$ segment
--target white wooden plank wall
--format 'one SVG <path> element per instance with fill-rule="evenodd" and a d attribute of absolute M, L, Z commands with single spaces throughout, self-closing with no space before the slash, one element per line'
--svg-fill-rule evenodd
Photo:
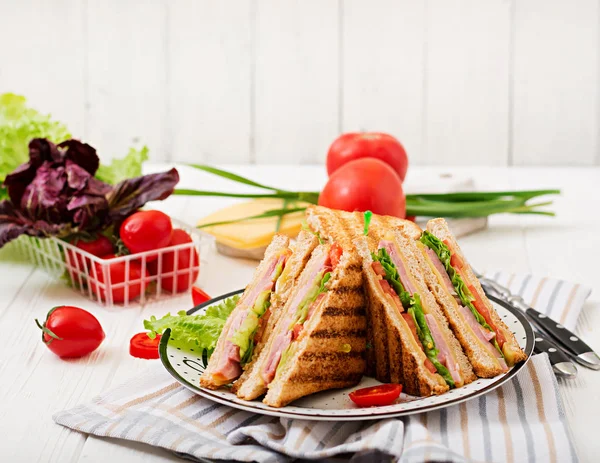
<path fill-rule="evenodd" d="M 0 90 L 25 94 L 35 106 L 68 123 L 73 133 L 92 143 L 106 159 L 123 155 L 132 143 L 147 143 L 153 160 L 220 163 L 322 163 L 330 141 L 343 130 L 378 130 L 391 132 L 403 140 L 413 164 L 474 165 L 600 165 L 600 0 L 371 0 L 127 0 L 0 0 Z"/>

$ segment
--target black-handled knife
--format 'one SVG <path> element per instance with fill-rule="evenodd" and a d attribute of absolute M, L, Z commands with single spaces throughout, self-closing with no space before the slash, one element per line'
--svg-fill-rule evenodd
<path fill-rule="evenodd" d="M 575 334 L 559 323 L 549 317 L 530 307 L 521 296 L 513 294 L 509 289 L 488 278 L 480 277 L 480 281 L 483 286 L 490 288 L 513 307 L 523 311 L 534 324 L 541 330 L 549 336 L 577 362 L 586 367 L 596 370 L 600 370 L 600 357 L 584 342 Z"/>
<path fill-rule="evenodd" d="M 576 377 L 578 372 L 576 366 L 571 360 L 569 356 L 562 349 L 549 339 L 532 323 L 531 325 L 534 331 L 535 336 L 534 353 L 547 353 L 549 358 L 550 363 L 556 375 L 571 379 Z M 487 285 L 482 284 L 485 292 L 489 299 L 502 305 L 512 306 L 495 291 Z"/>

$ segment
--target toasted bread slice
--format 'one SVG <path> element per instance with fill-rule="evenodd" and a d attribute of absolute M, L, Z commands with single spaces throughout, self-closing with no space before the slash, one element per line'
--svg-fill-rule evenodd
<path fill-rule="evenodd" d="M 367 291 L 369 305 L 368 316 L 368 340 L 370 349 L 367 349 L 368 373 L 383 382 L 403 382 L 406 392 L 416 395 L 429 395 L 442 393 L 449 389 L 442 377 L 436 373 L 432 373 L 424 367 L 426 356 L 404 320 L 399 314 L 395 305 L 382 290 L 378 277 L 373 270 L 371 252 L 376 252 L 380 241 L 392 234 L 392 239 L 400 240 L 409 245 L 421 235 L 421 230 L 415 223 L 394 217 L 373 215 L 368 230 L 368 235 L 364 237 L 364 214 L 359 212 L 350 213 L 319 207 L 310 207 L 307 211 L 307 223 L 325 237 L 339 240 L 341 235 L 352 236 L 353 243 L 361 256 Z M 433 314 L 457 364 L 465 384 L 471 382 L 475 377 L 467 359 L 449 328 L 437 304 L 425 285 L 421 284 L 418 289 L 422 297 L 422 304 L 425 312 Z M 415 277 L 419 275 L 419 262 L 415 262 L 413 257 L 411 271 Z"/>
<path fill-rule="evenodd" d="M 369 311 L 373 326 L 374 338 L 376 377 L 379 381 L 403 384 L 403 390 L 408 394 L 420 396 L 427 396 L 446 392 L 450 388 L 439 374 L 430 372 L 425 366 L 426 356 L 417 340 L 393 303 L 383 290 L 378 276 L 372 268 L 373 261 L 366 236 L 356 236 L 355 243 L 357 249 L 363 260 L 363 272 L 365 277 L 369 304 Z"/>
<path fill-rule="evenodd" d="M 442 241 L 447 243 L 452 253 L 457 254 L 464 264 L 462 268 L 461 273 L 466 285 L 471 286 L 475 291 L 477 296 L 484 304 L 487 309 L 494 324 L 506 339 L 502 348 L 506 361 L 509 366 L 526 359 L 526 355 L 520 347 L 514 335 L 499 316 L 483 290 L 479 281 L 461 250 L 446 221 L 441 218 L 430 220 L 427 224 L 427 230 Z M 443 297 L 442 284 L 439 289 L 432 282 L 431 287 L 440 301 L 444 300 L 442 305 L 449 315 L 449 320 L 457 325 L 453 328 L 470 359 L 478 376 L 489 377 L 498 375 L 497 369 L 491 368 L 486 360 L 481 348 L 477 348 L 482 344 L 465 335 L 473 332 L 471 330 L 467 330 L 465 326 L 461 326 L 462 317 L 458 317 L 455 313 L 457 305 Z M 462 332 L 464 336 L 460 338 L 458 332 Z"/>
<path fill-rule="evenodd" d="M 314 250 L 319 243 L 318 239 L 313 233 L 303 230 L 299 234 L 295 243 L 290 246 L 292 252 L 277 283 L 276 290 L 272 297 L 272 310 L 261 338 L 260 342 L 256 344 L 251 362 L 244 366 L 244 372 L 233 385 L 232 390 L 239 397 L 246 400 L 253 400 L 266 392 L 267 388 L 259 374 L 266 356 L 261 356 L 264 347 L 270 338 L 273 330 L 279 320 L 281 313 L 281 309 L 288 299 L 294 285 Z"/>
<path fill-rule="evenodd" d="M 267 274 L 275 261 L 282 255 L 289 252 L 289 239 L 286 235 L 276 234 L 267 248 L 263 259 L 255 270 L 252 280 L 248 285 L 239 300 L 236 307 L 229 316 L 218 340 L 214 351 L 210 359 L 206 369 L 200 378 L 200 386 L 212 389 L 216 389 L 231 382 L 236 379 L 243 372 L 238 361 L 236 367 L 231 366 L 226 376 L 220 372 L 222 364 L 220 364 L 221 356 L 226 355 L 225 350 L 231 347 L 229 340 L 237 328 L 235 323 L 238 327 L 245 318 L 247 313 L 252 310 L 255 300 L 249 300 L 254 292 L 256 294 L 256 287 L 269 276 Z M 269 312 L 273 312 L 277 305 L 269 308 Z"/>
<path fill-rule="evenodd" d="M 456 384 L 456 387 L 471 383 L 477 378 L 473 371 L 473 369 L 459 342 L 450 328 L 446 317 L 442 309 L 427 284 L 424 273 L 429 270 L 424 258 L 416 242 L 408 238 L 397 229 L 392 233 L 401 253 L 413 284 L 415 286 L 420 297 L 425 314 L 431 314 L 435 320 L 438 330 L 446 343 L 455 363 L 458 367 L 462 380 Z"/>
<path fill-rule="evenodd" d="M 357 384 L 363 376 L 365 368 L 364 354 L 366 342 L 366 321 L 362 271 L 356 253 L 350 248 L 346 247 L 326 286 L 327 290 L 324 297 L 306 321 L 298 337 L 290 344 L 289 356 L 284 365 L 280 365 L 274 379 L 269 385 L 264 402 L 272 407 L 281 407 L 303 396 L 328 389 L 349 387 Z M 329 252 L 329 245 L 321 245 L 315 250 L 311 259 L 321 259 L 323 254 Z M 273 333 L 289 328 L 289 322 L 283 314 Z M 288 302 L 282 311 L 295 311 L 293 296 Z M 301 289 L 301 277 L 295 290 Z"/>

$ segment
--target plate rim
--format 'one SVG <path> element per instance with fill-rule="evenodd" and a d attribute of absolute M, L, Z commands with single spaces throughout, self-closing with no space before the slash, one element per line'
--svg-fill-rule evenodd
<path fill-rule="evenodd" d="M 162 364 L 172 377 L 180 384 L 189 390 L 210 400 L 230 407 L 254 413 L 285 418 L 294 418 L 311 421 L 333 420 L 342 421 L 374 420 L 398 417 L 438 410 L 462 403 L 480 396 L 484 395 L 501 386 L 514 377 L 528 363 L 532 356 L 535 343 L 535 334 L 531 324 L 524 313 L 502 300 L 487 294 L 488 298 L 508 311 L 518 319 L 526 333 L 526 345 L 524 349 L 527 357 L 524 361 L 515 366 L 507 373 L 497 381 L 481 389 L 464 396 L 459 397 L 440 404 L 423 405 L 414 409 L 398 411 L 389 411 L 378 413 L 355 415 L 334 415 L 325 413 L 305 414 L 285 410 L 286 407 L 267 409 L 242 404 L 217 396 L 210 390 L 196 386 L 184 378 L 177 372 L 168 359 L 167 349 L 171 330 L 167 329 L 163 334 L 159 346 L 159 354 Z M 243 288 L 219 296 L 196 306 L 185 313 L 191 315 L 205 307 L 243 292 Z M 374 412 L 378 409 L 374 408 Z"/>

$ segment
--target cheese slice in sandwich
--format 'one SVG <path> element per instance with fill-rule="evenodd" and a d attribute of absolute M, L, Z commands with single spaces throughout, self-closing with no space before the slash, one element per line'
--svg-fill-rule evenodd
<path fill-rule="evenodd" d="M 229 384 L 241 375 L 244 367 L 252 358 L 254 349 L 262 346 L 264 327 L 272 314 L 277 312 L 278 306 L 271 303 L 280 298 L 285 298 L 286 294 L 282 294 L 284 285 L 277 284 L 284 271 L 291 253 L 289 247 L 289 238 L 283 235 L 275 235 L 271 243 L 266 250 L 264 258 L 255 271 L 251 282 L 246 288 L 226 322 L 213 353 L 210 358 L 207 368 L 200 378 L 200 385 L 207 388 L 213 389 Z"/>
<path fill-rule="evenodd" d="M 467 355 L 476 374 L 481 377 L 493 377 L 507 371 L 508 367 L 526 359 L 526 355 L 519 346 L 513 334 L 501 319 L 486 296 L 478 280 L 464 256 L 444 219 L 433 219 L 428 222 L 427 229 L 420 238 L 418 243 L 421 253 L 427 264 L 424 274 L 428 286 L 438 301 L 451 327 Z"/>
<path fill-rule="evenodd" d="M 365 368 L 364 354 L 366 342 L 365 304 L 361 266 L 353 249 L 343 247 L 338 243 L 317 246 L 296 284 L 271 335 L 267 346 L 263 349 L 264 361 L 259 372 L 268 389 L 264 402 L 272 407 L 281 407 L 303 396 L 328 389 L 349 387 L 357 384 L 363 376 Z"/>
<path fill-rule="evenodd" d="M 424 262 L 414 241 L 422 234 L 420 228 L 412 222 L 392 217 L 373 215 L 367 229 L 368 235 L 364 235 L 365 227 L 363 214 L 337 211 L 316 207 L 309 209 L 307 221 L 320 233 L 326 235 L 336 235 L 342 230 L 353 235 L 355 244 L 363 260 L 363 266 L 369 297 L 369 316 L 374 355 L 374 375 L 382 382 L 399 382 L 403 384 L 407 393 L 415 395 L 428 395 L 441 393 L 452 387 L 459 387 L 476 379 L 469 362 L 460 345 L 450 329 L 442 311 L 425 283 L 422 273 Z M 340 221 L 344 225 L 336 226 Z"/>
<path fill-rule="evenodd" d="M 260 374 L 266 355 L 263 354 L 264 347 L 270 338 L 273 330 L 277 323 L 282 312 L 280 308 L 285 304 L 294 285 L 307 263 L 313 251 L 319 243 L 318 238 L 312 233 L 302 229 L 294 243 L 290 246 L 291 254 L 276 285 L 276 290 L 272 297 L 272 313 L 264 327 L 262 335 L 263 342 L 255 346 L 252 360 L 244 366 L 244 372 L 233 385 L 232 390 L 239 397 L 246 400 L 252 400 L 266 393 L 267 387 Z"/>

